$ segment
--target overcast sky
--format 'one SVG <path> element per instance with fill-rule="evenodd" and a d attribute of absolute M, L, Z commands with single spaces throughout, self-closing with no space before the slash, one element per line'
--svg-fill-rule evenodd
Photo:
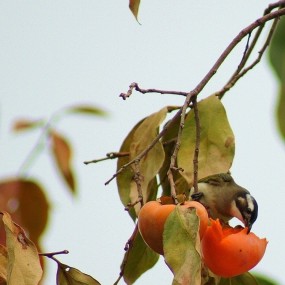
<path fill-rule="evenodd" d="M 132 127 L 143 117 L 154 112 L 167 105 L 183 105 L 184 98 L 176 96 L 152 94 L 143 95 L 137 93 L 125 102 L 117 96 L 122 92 L 126 92 L 130 83 L 136 80 L 141 87 L 188 91 L 195 87 L 225 48 L 238 32 L 259 17 L 270 2 L 262 0 L 245 1 L 198 1 L 142 0 L 139 18 L 141 25 L 137 23 L 128 9 L 128 1 L 111 0 L 107 1 L 72 0 L 50 1 L 18 1 L 0 1 L 0 85 L 1 119 L 0 176 L 4 178 L 14 175 L 37 140 L 39 131 L 19 135 L 11 134 L 10 129 L 13 120 L 18 117 L 39 118 L 48 118 L 56 111 L 65 106 L 80 103 L 91 103 L 107 110 L 110 116 L 106 119 L 74 116 L 67 117 L 60 122 L 58 129 L 69 138 L 75 149 L 73 164 L 77 175 L 79 190 L 77 199 L 72 198 L 56 174 L 48 152 L 44 152 L 35 162 L 29 172 L 30 176 L 39 179 L 48 191 L 48 197 L 52 205 L 49 227 L 43 239 L 44 247 L 46 252 L 68 249 L 71 254 L 58 257 L 63 262 L 75 267 L 93 276 L 103 284 L 111 284 L 116 280 L 124 253 L 123 248 L 133 229 L 133 224 L 120 203 L 115 182 L 106 187 L 104 183 L 115 171 L 115 160 L 88 166 L 83 165 L 83 161 L 102 157 L 108 152 L 118 150 L 122 141 Z M 235 181 L 250 190 L 259 203 L 259 217 L 253 228 L 254 233 L 269 240 L 267 252 L 255 271 L 268 274 L 285 284 L 284 272 L 284 205 L 285 194 L 283 182 L 285 154 L 284 147 L 276 130 L 274 114 L 277 84 L 265 57 L 260 64 L 240 81 L 223 99 L 236 139 L 236 154 L 232 170 Z M 245 46 L 244 41 L 235 51 L 199 96 L 204 98 L 221 88 L 237 66 Z M 172 276 L 162 259 L 154 269 L 145 274 L 136 284 L 171 284 Z M 45 284 L 55 284 L 55 264 L 47 259 L 49 266 Z"/>

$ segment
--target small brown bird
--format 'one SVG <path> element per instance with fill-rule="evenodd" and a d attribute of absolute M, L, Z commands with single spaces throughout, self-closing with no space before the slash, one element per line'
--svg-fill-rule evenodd
<path fill-rule="evenodd" d="M 258 214 L 258 205 L 255 199 L 251 195 L 249 191 L 235 183 L 235 182 L 231 175 L 227 173 L 221 173 L 223 174 L 211 175 L 198 181 L 198 193 L 194 193 L 194 187 L 190 191 L 190 196 L 192 200 L 198 201 L 204 205 L 207 209 L 211 218 L 216 219 L 220 219 L 226 223 L 234 217 L 238 218 L 248 228 L 248 232 L 250 232 L 252 225 L 256 221 Z"/>

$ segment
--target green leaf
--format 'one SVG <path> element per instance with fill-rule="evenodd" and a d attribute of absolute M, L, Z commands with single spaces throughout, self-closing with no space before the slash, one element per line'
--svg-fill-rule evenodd
<path fill-rule="evenodd" d="M 161 168 L 159 172 L 159 176 L 161 185 L 163 192 L 162 194 L 165 196 L 171 196 L 171 190 L 169 181 L 167 175 L 169 169 L 172 153 L 173 155 L 174 148 L 176 144 L 177 136 L 180 124 L 180 116 L 173 122 L 169 121 L 165 124 L 168 124 L 168 128 L 166 134 L 162 137 L 162 141 L 165 154 L 165 159 Z M 186 181 L 179 171 L 174 171 L 173 178 L 175 183 L 176 189 L 176 194 L 185 194 L 187 197 L 187 191 L 189 191 L 188 185 Z"/>
<path fill-rule="evenodd" d="M 8 213 L 4 212 L 3 216 L 3 220 L 5 228 L 6 234 L 6 242 L 8 253 L 7 280 L 7 284 L 12 285 L 37 285 L 41 279 L 42 275 L 42 270 L 38 254 L 36 247 L 31 240 L 29 240 L 25 234 L 24 230 L 18 225 L 14 223 Z"/>
<path fill-rule="evenodd" d="M 107 113 L 102 109 L 95 106 L 89 105 L 75 105 L 77 106 L 73 106 L 67 109 L 67 112 L 71 113 L 80 114 L 92 115 L 99 116 L 106 116 Z"/>
<path fill-rule="evenodd" d="M 168 108 L 166 107 L 159 111 L 148 116 L 143 121 L 138 127 L 133 136 L 132 142 L 130 146 L 130 160 L 134 159 L 146 149 L 149 147 L 158 134 L 160 124 L 162 123 L 166 116 L 168 112 Z M 144 200 L 144 202 L 148 201 L 150 193 L 147 192 L 149 182 L 156 176 L 163 163 L 165 155 L 161 141 L 158 141 L 148 152 L 140 161 L 139 165 L 139 169 L 140 173 L 143 177 L 143 180 L 141 184 Z M 130 195 L 136 199 L 137 199 L 137 190 L 134 188 Z"/>
<path fill-rule="evenodd" d="M 120 152 L 127 152 L 131 155 L 124 157 L 119 157 L 117 164 L 117 171 L 124 165 L 135 158 L 150 145 L 158 134 L 160 124 L 163 122 L 169 109 L 166 107 L 155 113 L 154 113 L 137 123 L 125 139 L 120 149 Z M 164 150 L 161 142 L 159 140 L 140 161 L 139 166 L 139 171 L 143 178 L 141 184 L 144 200 L 144 202 L 155 199 L 157 188 L 149 187 L 149 185 L 161 168 L 165 157 Z M 133 165 L 125 170 L 117 176 L 117 182 L 120 198 L 125 207 L 129 203 L 135 202 L 138 198 L 137 186 L 133 179 L 134 174 Z M 135 214 L 131 208 L 130 214 L 134 220 L 135 218 Z M 135 211 L 138 211 L 137 206 Z"/>
<path fill-rule="evenodd" d="M 269 51 L 269 56 L 270 62 L 279 80 L 285 84 L 284 79 L 285 81 L 285 43 L 284 39 L 285 31 L 285 17 L 281 17 L 271 43 Z"/>
<path fill-rule="evenodd" d="M 136 20 L 138 19 L 138 13 L 140 4 L 140 0 L 130 0 L 129 3 L 129 7 L 134 16 L 135 16 Z"/>
<path fill-rule="evenodd" d="M 241 275 L 230 278 L 222 278 L 219 284 L 220 285 L 259 285 L 255 278 L 248 272 Z"/>
<path fill-rule="evenodd" d="M 277 116 L 277 121 L 281 135 L 285 141 L 285 42 L 284 38 L 285 32 L 285 17 L 282 17 L 279 22 L 278 26 L 275 32 L 272 42 L 270 46 L 269 54 L 269 58 L 272 66 L 280 82 L 279 90 L 279 94 L 277 102 L 277 106 L 276 110 Z"/>
<path fill-rule="evenodd" d="M 199 234 L 197 234 L 199 226 L 199 220 L 196 214 L 196 210 L 192 208 L 185 209 L 179 206 L 176 206 L 175 210 L 170 214 L 166 221 L 163 234 L 164 254 L 165 260 L 175 276 L 172 284 L 195 285 L 201 285 L 201 265 L 200 242 Z"/>
<path fill-rule="evenodd" d="M 116 177 L 116 179 L 119 195 L 121 201 L 126 208 L 127 204 L 131 202 L 130 194 L 131 190 L 131 183 L 133 179 L 133 174 L 134 176 L 132 169 L 129 167 Z M 133 140 L 133 137 L 135 132 L 139 126 L 143 121 L 142 119 L 141 121 L 136 124 L 124 140 L 120 149 L 119 152 L 129 152 L 130 150 L 130 146 Z M 129 156 L 126 156 L 118 158 L 117 163 L 117 172 L 124 165 L 128 163 L 130 160 Z M 136 218 L 136 215 L 134 209 L 135 208 L 129 209 L 129 213 L 133 220 L 137 219 Z"/>
<path fill-rule="evenodd" d="M 275 281 L 274 281 L 266 276 L 254 273 L 253 275 L 256 280 L 258 281 L 258 285 L 279 285 L 279 283 L 278 283 Z"/>
<path fill-rule="evenodd" d="M 285 140 L 285 79 L 284 82 L 281 83 L 279 89 L 280 87 L 279 93 L 279 97 L 277 101 L 277 110 L 276 108 L 277 121 L 280 133 L 284 140 Z M 285 62 L 284 63 L 285 65 Z"/>
<path fill-rule="evenodd" d="M 133 245 L 128 252 L 125 253 L 125 257 L 127 254 L 127 258 L 124 270 L 123 278 L 127 285 L 132 284 L 145 272 L 154 266 L 159 259 L 159 255 L 156 253 L 146 245 L 138 231 L 133 243 Z"/>
<path fill-rule="evenodd" d="M 212 95 L 204 100 L 200 101 L 198 105 L 200 124 L 200 138 L 199 167 L 199 178 L 200 178 L 219 173 L 226 173 L 230 168 L 232 164 L 235 150 L 234 139 L 234 135 L 227 118 L 226 112 L 221 102 L 216 96 Z M 178 167 L 182 167 L 184 170 L 181 174 L 187 181 L 191 188 L 193 181 L 193 161 L 195 149 L 196 134 L 195 119 L 193 109 L 187 115 L 185 122 L 185 126 L 182 134 L 180 150 L 178 154 Z"/>
<path fill-rule="evenodd" d="M 86 274 L 82 272 L 77 269 L 64 264 L 57 261 L 58 265 L 57 276 L 56 275 L 57 285 L 100 285 L 100 283 L 95 279 L 89 275 Z"/>

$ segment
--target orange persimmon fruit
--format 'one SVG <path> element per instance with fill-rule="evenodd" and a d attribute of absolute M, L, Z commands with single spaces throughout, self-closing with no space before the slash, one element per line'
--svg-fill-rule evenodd
<path fill-rule="evenodd" d="M 219 220 L 211 220 L 211 222 L 203 236 L 201 243 L 202 254 L 205 265 L 215 274 L 222 277 L 231 277 L 239 275 L 248 271 L 258 264 L 264 254 L 268 242 L 265 238 L 261 239 L 251 232 L 249 234 L 247 228 L 232 228 L 229 226 L 222 226 Z"/>
<path fill-rule="evenodd" d="M 138 216 L 138 226 L 142 237 L 147 245 L 153 250 L 158 253 L 162 255 L 164 254 L 163 249 L 163 237 L 164 225 L 167 218 L 170 214 L 175 208 L 175 204 L 167 204 L 163 205 L 158 201 L 150 201 L 145 204 L 141 209 Z M 200 237 L 201 239 L 206 230 L 208 225 L 208 215 L 207 211 L 203 205 L 198 202 L 194 201 L 186 201 L 182 204 L 180 204 L 181 207 L 188 208 L 196 208 L 196 213 L 200 220 L 200 226 L 199 231 Z"/>

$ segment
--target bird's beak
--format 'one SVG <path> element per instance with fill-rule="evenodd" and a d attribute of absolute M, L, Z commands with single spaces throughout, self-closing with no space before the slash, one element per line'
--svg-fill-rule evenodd
<path fill-rule="evenodd" d="M 252 223 L 250 221 L 246 220 L 245 221 L 244 225 L 245 223 L 245 225 L 248 229 L 247 234 L 249 234 L 251 230 L 252 226 Z"/>

